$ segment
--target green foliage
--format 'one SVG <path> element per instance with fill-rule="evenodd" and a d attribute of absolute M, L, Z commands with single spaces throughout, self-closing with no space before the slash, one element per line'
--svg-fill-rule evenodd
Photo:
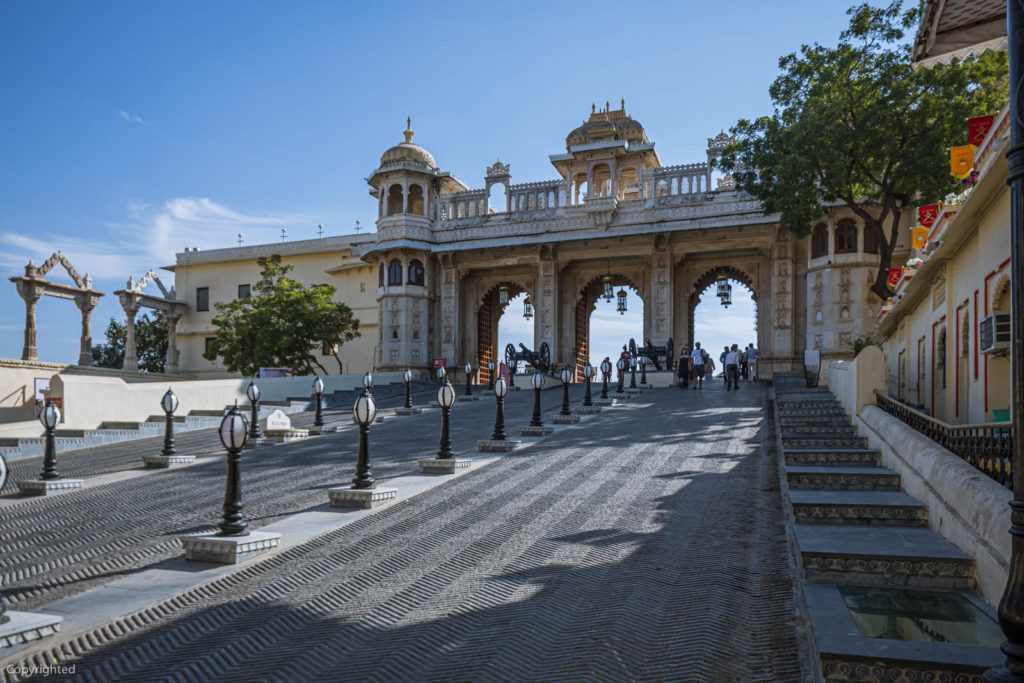
<path fill-rule="evenodd" d="M 164 369 L 168 343 L 167 336 L 167 320 L 161 311 L 152 311 L 152 318 L 148 312 L 135 318 L 135 330 L 136 348 L 139 369 L 144 372 L 162 373 Z M 120 322 L 111 318 L 105 333 L 106 343 L 92 346 L 93 366 L 119 369 L 123 368 L 127 330 L 126 322 Z"/>
<path fill-rule="evenodd" d="M 866 348 L 870 346 L 875 346 L 879 345 L 880 341 L 869 334 L 865 335 L 865 336 L 854 339 L 848 343 L 852 349 L 855 357 Z"/>
<path fill-rule="evenodd" d="M 307 287 L 287 276 L 294 266 L 282 265 L 280 254 L 258 259 L 262 274 L 252 297 L 214 304 L 218 314 L 211 321 L 218 332 L 203 357 L 211 361 L 220 357 L 229 371 L 253 377 L 260 367 L 294 367 L 298 373 L 313 373 L 314 367 L 327 374 L 312 352 L 326 342 L 333 346 L 335 359 L 342 344 L 358 336 L 358 321 L 346 304 L 334 301 L 335 287 L 323 284 Z"/>
<path fill-rule="evenodd" d="M 881 9 L 864 4 L 849 8 L 850 23 L 836 46 L 806 45 L 779 60 L 780 74 L 769 89 L 775 112 L 753 120 L 740 120 L 731 130 L 734 140 L 718 164 L 734 174 L 738 187 L 761 200 L 766 213 L 778 213 L 789 231 L 805 237 L 822 217 L 822 204 L 847 205 L 873 231 L 880 246 L 881 263 L 871 290 L 882 299 L 888 297 L 887 271 L 901 226 L 901 209 L 915 203 L 934 203 L 956 187 L 958 181 L 949 174 L 948 147 L 967 143 L 966 117 L 997 112 L 1008 100 L 1008 72 L 1006 52 L 992 52 L 917 71 L 911 69 L 911 43 L 904 38 L 917 19 L 917 8 L 903 14 L 898 0 Z"/>

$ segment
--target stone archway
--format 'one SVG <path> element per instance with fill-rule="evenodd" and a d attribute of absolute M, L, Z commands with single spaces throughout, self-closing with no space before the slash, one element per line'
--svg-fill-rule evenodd
<path fill-rule="evenodd" d="M 722 275 L 739 282 L 749 289 L 756 306 L 758 297 L 753 278 L 742 270 L 733 266 L 719 266 L 708 269 L 696 279 L 688 299 L 688 310 L 687 347 L 692 348 L 695 340 L 694 336 L 695 309 L 701 301 L 701 294 Z M 763 346 L 758 339 L 758 347 Z"/>
<path fill-rule="evenodd" d="M 496 369 L 504 359 L 502 349 L 498 347 L 498 324 L 501 317 L 511 300 L 523 293 L 527 292 L 526 288 L 515 282 L 509 281 L 493 285 L 485 293 L 479 303 L 477 315 L 477 358 L 480 383 L 489 383 L 491 379 L 488 363 L 493 360 Z M 503 285 L 508 288 L 508 300 L 503 304 L 499 303 L 500 289 Z"/>
<path fill-rule="evenodd" d="M 165 315 L 168 329 L 166 361 L 164 367 L 164 374 L 172 374 L 177 372 L 178 354 L 176 339 L 176 325 L 187 309 L 187 302 L 176 299 L 176 294 L 173 286 L 169 292 L 161 281 L 155 270 L 150 269 L 137 284 L 130 276 L 125 290 L 115 290 L 126 315 L 126 339 L 123 366 L 123 370 L 138 370 L 138 361 L 135 337 L 135 318 L 139 308 L 145 307 L 161 311 Z M 151 282 L 155 282 L 161 293 L 162 298 L 144 294 L 143 289 Z"/>
<path fill-rule="evenodd" d="M 25 267 L 25 275 L 8 278 L 16 285 L 19 294 L 26 303 L 25 343 L 21 360 L 38 361 L 38 355 L 36 327 L 36 305 L 43 296 L 74 300 L 82 315 L 79 365 L 87 366 L 92 364 L 90 316 L 103 293 L 92 289 L 92 281 L 88 274 L 80 276 L 61 251 L 57 251 L 38 268 L 30 261 Z M 62 265 L 75 283 L 75 286 L 66 285 L 50 282 L 43 278 L 57 264 Z"/>
<path fill-rule="evenodd" d="M 627 276 L 610 273 L 593 277 L 578 293 L 574 311 L 574 334 L 573 353 L 575 381 L 583 381 L 583 369 L 589 358 L 590 348 L 590 318 L 603 291 L 603 281 L 605 276 L 610 276 L 613 288 L 627 286 L 640 293 L 640 288 Z M 645 300 L 644 305 L 646 310 L 647 304 Z"/>

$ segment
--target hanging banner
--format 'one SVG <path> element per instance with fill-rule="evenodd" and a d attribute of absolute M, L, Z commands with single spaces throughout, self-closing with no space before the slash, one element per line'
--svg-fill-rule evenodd
<path fill-rule="evenodd" d="M 994 116 L 988 115 L 986 116 L 973 117 L 968 119 L 969 137 L 970 144 L 976 146 L 980 146 L 994 123 Z"/>
<path fill-rule="evenodd" d="M 903 270 L 902 268 L 889 268 L 888 271 L 888 284 L 893 287 L 895 287 L 901 279 Z"/>
<path fill-rule="evenodd" d="M 917 249 L 923 249 L 927 241 L 929 229 L 925 227 L 914 227 L 911 229 L 912 235 L 912 248 Z"/>
<path fill-rule="evenodd" d="M 934 204 L 918 207 L 919 221 L 922 226 L 926 228 L 931 228 L 937 217 L 937 205 Z"/>
<path fill-rule="evenodd" d="M 973 169 L 975 145 L 964 145 L 951 148 L 950 153 L 951 175 L 960 179 L 964 179 L 968 177 Z"/>

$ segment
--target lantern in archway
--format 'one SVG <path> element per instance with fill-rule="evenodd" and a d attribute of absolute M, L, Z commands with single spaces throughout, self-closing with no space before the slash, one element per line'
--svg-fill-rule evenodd
<path fill-rule="evenodd" d="M 627 295 L 623 288 L 616 294 L 617 304 L 617 310 L 622 316 L 627 310 Z"/>
<path fill-rule="evenodd" d="M 531 300 L 528 296 L 524 301 L 523 308 L 523 317 L 526 319 L 531 319 L 533 316 L 533 305 Z"/>
<path fill-rule="evenodd" d="M 607 302 L 611 302 L 614 297 L 614 294 L 612 282 L 612 277 L 609 275 L 607 275 L 602 278 L 603 290 L 603 296 Z"/>
<path fill-rule="evenodd" d="M 499 304 L 503 306 L 508 303 L 509 299 L 509 287 L 504 284 L 499 286 L 498 292 Z"/>
<path fill-rule="evenodd" d="M 732 287 L 725 275 L 719 275 L 716 281 L 717 287 L 717 295 L 720 300 L 722 306 L 726 308 L 731 305 L 731 293 Z"/>

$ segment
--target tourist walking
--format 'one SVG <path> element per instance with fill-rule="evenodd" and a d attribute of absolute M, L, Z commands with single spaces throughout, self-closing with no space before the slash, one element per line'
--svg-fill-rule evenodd
<path fill-rule="evenodd" d="M 683 347 L 680 352 L 680 356 L 678 360 L 679 388 L 684 390 L 688 388 L 691 370 L 689 349 L 687 347 Z"/>
<path fill-rule="evenodd" d="M 757 350 L 752 342 L 744 352 L 744 357 L 747 365 L 748 381 L 755 382 L 757 378 L 756 373 Z"/>
<path fill-rule="evenodd" d="M 741 355 L 738 349 L 738 345 L 733 344 L 731 348 L 725 355 L 724 361 L 725 365 L 725 381 L 727 391 L 734 389 L 738 390 L 739 374 L 739 367 Z"/>
<path fill-rule="evenodd" d="M 713 360 L 707 352 L 704 352 L 703 355 L 705 362 L 704 369 L 705 373 L 705 377 L 709 382 L 713 381 L 714 372 L 716 368 L 715 364 Z"/>
<path fill-rule="evenodd" d="M 705 359 L 708 355 L 700 347 L 700 342 L 696 342 L 694 349 L 691 354 L 694 382 L 694 386 L 696 390 L 701 390 L 705 372 Z"/>
<path fill-rule="evenodd" d="M 726 373 L 724 372 L 726 365 L 726 357 L 729 351 L 729 347 L 727 344 L 724 349 L 719 358 L 720 364 L 723 369 L 723 378 L 726 378 Z"/>

